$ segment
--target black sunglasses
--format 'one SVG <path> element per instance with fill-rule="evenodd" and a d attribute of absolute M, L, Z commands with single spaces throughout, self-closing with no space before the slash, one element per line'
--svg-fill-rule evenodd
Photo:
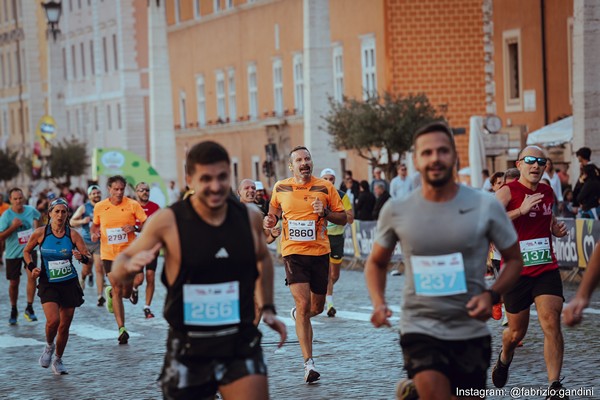
<path fill-rule="evenodd" d="M 537 160 L 538 165 L 540 166 L 544 166 L 546 165 L 548 160 L 545 158 L 536 157 L 532 156 L 526 156 L 519 160 L 520 161 L 524 161 L 526 164 L 531 165 L 533 165 Z"/>
<path fill-rule="evenodd" d="M 151 189 L 147 189 L 143 188 L 144 189 L 139 189 L 136 191 L 141 192 L 149 192 L 150 190 Z"/>

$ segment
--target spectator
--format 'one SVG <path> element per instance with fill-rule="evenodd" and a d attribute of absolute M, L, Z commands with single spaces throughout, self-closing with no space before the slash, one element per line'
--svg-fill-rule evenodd
<path fill-rule="evenodd" d="M 260 181 L 256 181 L 255 184 L 256 189 L 255 202 L 261 210 L 264 216 L 268 214 L 269 203 L 270 199 L 265 190 L 263 183 Z"/>
<path fill-rule="evenodd" d="M 564 198 L 564 190 L 568 188 L 571 188 L 570 181 L 570 177 L 566 170 L 558 169 L 557 170 L 557 174 L 561 183 L 561 188 L 563 191 L 563 200 Z"/>
<path fill-rule="evenodd" d="M 504 185 L 519 179 L 520 177 L 520 171 L 516 168 L 510 168 L 505 171 L 504 182 L 505 180 Z"/>
<path fill-rule="evenodd" d="M 562 191 L 560 179 L 557 173 L 557 170 L 555 171 L 553 163 L 551 159 L 547 157 L 547 162 L 544 173 L 542 179 L 546 179 L 549 181 L 559 204 L 563 201 Z M 561 205 L 557 204 L 559 206 Z"/>
<path fill-rule="evenodd" d="M 376 200 L 374 195 L 370 191 L 369 185 L 366 180 L 362 180 L 359 185 L 360 187 L 360 192 L 356 203 L 355 214 L 357 220 L 373 220 L 373 210 Z"/>
<path fill-rule="evenodd" d="M 408 176 L 407 169 L 406 165 L 402 163 L 397 166 L 397 171 L 398 175 L 391 180 L 390 187 L 390 194 L 393 199 L 402 198 L 406 196 L 413 190 L 412 181 Z"/>
<path fill-rule="evenodd" d="M 375 192 L 376 200 L 375 205 L 373 211 L 373 220 L 377 220 L 382 207 L 391 197 L 389 193 L 381 182 L 377 182 L 375 185 Z"/>
<path fill-rule="evenodd" d="M 61 189 L 61 193 L 60 197 L 64 198 L 67 201 L 69 209 L 69 213 L 73 213 L 72 200 L 74 195 L 73 191 L 71 191 L 69 187 L 66 183 L 65 185 L 63 185 Z"/>
<path fill-rule="evenodd" d="M 85 196 L 82 189 L 78 187 L 77 187 L 74 192 L 72 200 L 72 210 L 76 210 L 83 204 L 85 200 Z"/>
<path fill-rule="evenodd" d="M 372 181 L 370 186 L 371 192 L 374 192 L 374 188 L 376 183 L 380 182 L 383 183 L 386 191 L 389 191 L 389 187 L 388 183 L 382 176 L 382 169 L 379 167 L 375 167 L 373 171 L 373 175 L 374 177 Z"/>
<path fill-rule="evenodd" d="M 175 181 L 171 180 L 169 184 L 169 186 L 167 190 L 168 194 L 168 197 L 169 205 L 176 203 L 180 198 L 180 192 L 178 188 L 176 188 L 176 186 Z"/>
<path fill-rule="evenodd" d="M 483 183 L 482 188 L 485 191 L 490 191 L 491 189 L 491 185 L 489 171 L 488 169 L 483 169 L 482 172 Z"/>
<path fill-rule="evenodd" d="M 569 188 L 568 188 L 564 190 L 563 195 L 563 206 L 561 214 L 562 217 L 567 218 L 575 218 L 576 216 L 576 210 L 574 210 L 573 205 L 573 191 Z"/>
<path fill-rule="evenodd" d="M 346 170 L 344 173 L 344 180 L 340 184 L 340 190 L 346 193 L 350 190 L 352 195 L 348 194 L 350 199 L 354 205 L 357 200 L 360 193 L 360 189 L 359 182 L 353 179 L 353 175 L 351 170 Z"/>
<path fill-rule="evenodd" d="M 493 174 L 489 179 L 490 186 L 489 192 L 497 192 L 504 184 L 504 179 L 505 173 L 500 171 Z"/>
<path fill-rule="evenodd" d="M 583 170 L 585 166 L 590 165 L 594 168 L 594 175 L 600 176 L 600 171 L 597 166 L 590 161 L 591 153 L 590 148 L 586 147 L 581 147 L 576 153 L 577 158 L 580 164 L 580 176 L 573 190 L 574 201 L 574 205 L 578 206 L 578 202 L 579 194 L 582 189 L 584 182 L 584 174 Z"/>
<path fill-rule="evenodd" d="M 585 218 L 598 219 L 598 211 L 600 195 L 600 177 L 597 175 L 596 168 L 593 164 L 589 163 L 583 167 L 582 176 L 583 179 L 581 189 L 577 195 L 576 202 L 580 207 L 578 214 L 578 218 Z"/>

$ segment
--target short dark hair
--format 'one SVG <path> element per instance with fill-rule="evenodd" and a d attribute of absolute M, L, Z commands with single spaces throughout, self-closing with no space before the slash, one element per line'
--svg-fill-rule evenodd
<path fill-rule="evenodd" d="M 11 197 L 12 193 L 18 191 L 22 193 L 23 193 L 22 189 L 18 187 L 14 187 L 10 189 L 8 193 L 9 198 Z"/>
<path fill-rule="evenodd" d="M 308 152 L 311 157 L 313 156 L 311 154 L 307 147 L 301 145 L 293 148 L 290 152 L 288 158 L 289 156 L 289 162 L 292 163 L 292 154 L 297 151 L 300 150 L 304 150 Z"/>
<path fill-rule="evenodd" d="M 493 185 L 497 179 L 502 178 L 504 177 L 505 173 L 501 171 L 497 172 L 495 172 L 489 179 L 490 183 Z"/>
<path fill-rule="evenodd" d="M 483 173 L 484 175 L 489 176 L 489 170 L 487 169 L 483 169 L 482 171 L 482 175 Z"/>
<path fill-rule="evenodd" d="M 351 170 L 346 170 L 345 169 L 344 174 L 346 174 L 351 177 L 353 177 L 353 174 Z"/>
<path fill-rule="evenodd" d="M 195 170 L 195 165 L 199 164 L 202 165 L 209 165 L 224 161 L 230 166 L 230 159 L 226 149 L 221 145 L 213 141 L 204 141 L 194 145 L 187 154 L 185 168 L 187 176 L 191 176 Z"/>
<path fill-rule="evenodd" d="M 127 182 L 125 178 L 123 176 L 119 175 L 116 175 L 109 177 L 107 183 L 107 187 L 110 188 L 114 182 L 119 182 L 123 183 L 124 186 L 127 186 Z"/>
<path fill-rule="evenodd" d="M 425 134 L 436 132 L 441 132 L 447 135 L 450 141 L 452 149 L 456 152 L 456 149 L 453 132 L 446 122 L 442 121 L 434 121 L 423 126 L 416 131 L 413 136 L 413 148 L 415 145 L 417 139 L 421 136 Z"/>
<path fill-rule="evenodd" d="M 590 161 L 591 157 L 591 149 L 587 147 L 583 147 L 579 149 L 578 149 L 575 155 L 581 157 L 587 161 Z"/>
<path fill-rule="evenodd" d="M 516 168 L 510 168 L 505 171 L 505 179 L 519 179 L 520 177 L 520 171 Z"/>

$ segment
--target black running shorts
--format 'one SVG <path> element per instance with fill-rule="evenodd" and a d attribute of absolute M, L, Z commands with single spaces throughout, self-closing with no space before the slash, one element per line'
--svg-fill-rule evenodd
<path fill-rule="evenodd" d="M 513 288 L 508 292 L 502 295 L 506 311 L 512 314 L 515 314 L 530 308 L 537 296 L 542 295 L 552 295 L 560 297 L 564 301 L 562 280 L 558 269 L 542 273 L 544 274 L 534 277 L 521 276 Z"/>
<path fill-rule="evenodd" d="M 156 271 L 158 262 L 158 255 L 155 259 L 144 267 L 148 270 Z"/>
<path fill-rule="evenodd" d="M 327 287 L 329 276 L 329 254 L 319 256 L 297 255 L 296 254 L 283 257 L 285 266 L 287 285 L 298 283 L 309 283 L 311 292 L 320 295 L 325 295 L 327 291 Z"/>
<path fill-rule="evenodd" d="M 112 268 L 113 260 L 102 260 L 103 267 L 106 274 L 110 273 Z"/>
<path fill-rule="evenodd" d="M 428 370 L 435 370 L 445 375 L 450 381 L 452 393 L 456 393 L 456 389 L 485 389 L 491 354 L 491 337 L 487 336 L 466 340 L 441 340 L 428 335 L 413 333 L 400 335 L 400 342 L 402 349 L 404 361 L 404 367 L 411 379 L 420 372 Z"/>
<path fill-rule="evenodd" d="M 7 280 L 16 280 L 20 278 L 21 272 L 21 266 L 26 267 L 25 263 L 24 258 L 20 258 L 10 259 L 6 258 L 6 276 Z M 37 252 L 31 252 L 32 262 L 37 265 Z M 0 256 L 1 259 L 1 253 Z"/>
<path fill-rule="evenodd" d="M 38 286 L 38 295 L 40 298 L 42 304 L 49 302 L 56 303 L 61 307 L 66 308 L 73 308 L 81 306 L 84 302 L 83 296 L 85 296 L 77 278 L 74 278 L 67 281 L 54 283 L 44 282 L 40 282 Z"/>
<path fill-rule="evenodd" d="M 344 234 L 340 235 L 328 235 L 331 250 L 330 257 L 330 262 L 333 264 L 341 264 L 343 259 L 344 253 Z"/>

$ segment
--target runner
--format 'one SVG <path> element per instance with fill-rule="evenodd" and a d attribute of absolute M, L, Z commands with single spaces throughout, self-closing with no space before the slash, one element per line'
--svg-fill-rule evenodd
<path fill-rule="evenodd" d="M 275 308 L 273 304 L 273 267 L 271 257 L 265 245 L 261 224 L 261 216 L 255 207 L 241 204 L 230 195 L 230 161 L 226 149 L 213 142 L 201 142 L 192 147 L 187 155 L 186 165 L 187 183 L 195 190 L 192 196 L 158 213 L 148 223 L 136 241 L 116 258 L 113 273 L 116 280 L 127 286 L 153 257 L 159 247 L 165 247 L 165 264 L 162 279 L 168 290 L 164 314 L 170 326 L 164 365 L 160 380 L 165 399 L 213 399 L 217 389 L 225 399 L 268 399 L 267 371 L 260 343 L 261 334 L 252 322 L 254 317 L 254 287 L 257 279 L 261 282 L 263 290 L 259 299 L 263 312 L 263 321 L 280 334 L 280 347 L 286 339 L 285 325 L 275 317 Z M 198 238 L 203 238 L 202 246 L 198 246 Z"/>
<path fill-rule="evenodd" d="M 0 218 L 0 240 L 5 241 L 6 249 L 5 248 L 6 277 L 9 282 L 9 295 L 11 306 L 11 311 L 9 319 L 9 325 L 16 325 L 18 316 L 17 303 L 21 271 L 21 265 L 26 266 L 23 259 L 23 250 L 35 228 L 37 228 L 41 215 L 35 208 L 28 205 L 24 205 L 25 200 L 21 188 L 14 188 L 9 191 L 9 199 L 12 206 L 4 212 Z M 27 278 L 27 306 L 24 313 L 24 318 L 30 322 L 38 321 L 32 306 L 35 294 L 35 279 L 32 278 L 31 272 L 26 268 Z M 33 262 L 36 263 L 37 256 L 34 254 Z"/>
<path fill-rule="evenodd" d="M 90 185 L 87 190 L 89 200 L 77 209 L 70 221 L 71 225 L 75 227 L 81 226 L 81 234 L 88 250 L 92 256 L 94 268 L 96 272 L 97 302 L 97 306 L 101 307 L 105 305 L 104 290 L 104 280 L 105 274 L 100 255 L 100 242 L 92 240 L 90 228 L 93 222 L 94 207 L 101 199 L 101 188 L 97 185 Z M 93 280 L 93 275 L 91 265 L 84 265 L 82 269 L 82 278 L 80 282 L 82 288 L 85 288 L 85 277 L 89 275 L 90 281 L 90 286 L 92 286 Z"/>
<path fill-rule="evenodd" d="M 520 152 L 517 163 L 521 178 L 504 186 L 496 192 L 496 197 L 503 204 L 517 231 L 520 249 L 524 264 L 519 280 L 513 288 L 503 296 L 509 326 L 503 331 L 502 348 L 492 372 L 492 379 L 495 386 L 500 388 L 505 386 L 508 380 L 508 372 L 516 348 L 527 332 L 530 318 L 530 305 L 535 303 L 540 324 L 544 334 L 544 354 L 549 382 L 551 389 L 561 389 L 560 376 L 563 359 L 564 344 L 560 324 L 560 317 L 564 299 L 561 279 L 552 244 L 552 234 L 560 238 L 567 234 L 566 224 L 557 222 L 553 215 L 554 195 L 551 186 L 539 183 L 542 177 L 547 160 L 542 149 L 536 146 L 528 146 Z"/>
<path fill-rule="evenodd" d="M 338 280 L 340 275 L 340 267 L 343 260 L 344 246 L 344 225 L 337 225 L 328 221 L 327 228 L 327 232 L 330 244 L 331 250 L 329 258 L 329 277 L 326 298 L 326 308 L 328 317 L 334 317 L 337 311 L 334 306 L 333 301 L 333 287 Z M 352 208 L 352 204 L 348 196 L 345 192 L 338 190 L 341 199 L 344 207 L 347 218 L 347 224 L 352 224 L 354 220 L 354 214 Z M 330 182 L 335 186 L 336 175 L 334 169 L 326 168 L 320 172 L 320 177 Z"/>
<path fill-rule="evenodd" d="M 93 240 L 101 239 L 101 258 L 110 283 L 105 289 L 107 311 L 113 313 L 119 329 L 118 344 L 127 344 L 129 337 L 125 324 L 125 315 L 123 303 L 123 298 L 130 298 L 133 284 L 123 285 L 111 276 L 112 263 L 119 253 L 126 249 L 135 238 L 135 232 L 139 231 L 147 218 L 139 203 L 124 196 L 126 185 L 126 179 L 119 175 L 108 178 L 109 198 L 101 201 L 95 205 L 91 230 Z M 135 224 L 139 220 L 139 226 Z"/>
<path fill-rule="evenodd" d="M 159 252 L 157 252 L 154 260 L 145 266 L 146 274 L 146 286 L 144 312 L 145 318 L 155 318 L 150 308 L 155 289 L 155 273 L 157 268 Z M 161 208 L 159 205 L 149 200 L 150 194 L 150 188 L 148 184 L 144 182 L 140 182 L 135 186 L 137 200 L 148 218 Z M 137 304 L 139 296 L 138 291 L 139 286 L 144 282 L 144 275 L 142 270 L 142 273 L 138 274 L 134 280 L 132 293 L 130 300 L 133 304 Z"/>
<path fill-rule="evenodd" d="M 566 325 L 570 326 L 574 326 L 582 321 L 583 310 L 588 307 L 593 290 L 597 287 L 600 280 L 600 240 L 596 245 L 588 264 L 581 282 L 574 298 L 568 303 L 563 312 L 563 318 Z"/>
<path fill-rule="evenodd" d="M 422 184 L 406 198 L 390 200 L 385 204 L 379 217 L 375 242 L 365 268 L 365 277 L 374 309 L 371 320 L 375 327 L 390 326 L 389 318 L 392 314 L 386 303 L 385 292 L 388 265 L 397 242 L 401 242 L 406 265 L 400 334 L 405 369 L 413 380 L 421 399 L 456 397 L 458 389 L 485 389 L 491 351 L 491 337 L 485 322 L 491 315 L 492 305 L 498 302 L 500 297 L 518 278 L 522 266 L 514 229 L 500 204 L 491 196 L 479 190 L 455 183 L 453 177 L 457 156 L 452 132 L 443 122 L 428 124 L 417 131 L 413 139 L 414 152 L 413 161 L 421 176 Z M 486 290 L 484 279 L 488 246 L 493 241 L 506 259 L 506 266 L 490 290 Z M 398 388 L 405 391 L 410 386 L 403 384 Z"/>
<path fill-rule="evenodd" d="M 62 198 L 58 198 L 49 205 L 49 224 L 36 229 L 31 236 L 24 250 L 24 259 L 34 279 L 40 278 L 38 296 L 40 297 L 46 320 L 46 346 L 38 362 L 44 369 L 52 365 L 53 374 L 60 375 L 69 374 L 62 361 L 62 357 L 69 337 L 69 329 L 74 315 L 75 309 L 83 304 L 83 291 L 78 281 L 77 272 L 72 262 L 72 256 L 83 264 L 89 264 L 91 256 L 80 234 L 70 228 L 68 215 L 69 211 L 68 203 Z M 39 244 L 43 268 L 37 267 L 32 260 L 32 252 Z M 56 356 L 52 359 L 56 349 Z"/>
<path fill-rule="evenodd" d="M 239 184 L 238 189 L 238 193 L 239 199 L 242 203 L 246 203 L 248 204 L 252 203 L 257 204 L 255 203 L 256 197 L 256 185 L 254 181 L 250 179 L 243 179 Z"/>
<path fill-rule="evenodd" d="M 274 186 L 268 215 L 264 219 L 264 229 L 272 229 L 281 217 L 283 222 L 283 234 L 281 243 L 286 273 L 286 281 L 294 298 L 295 306 L 291 311 L 291 316 L 296 322 L 296 331 L 304 359 L 305 383 L 311 383 L 320 379 L 320 375 L 315 368 L 312 349 L 313 329 L 309 319 L 323 312 L 328 281 L 330 244 L 326 232 L 326 226 L 328 222 L 344 225 L 348 220 L 341 200 L 337 192 L 330 182 L 312 176 L 313 164 L 310 152 L 303 146 L 297 146 L 289 153 L 289 167 L 294 177 L 278 181 Z"/>
<path fill-rule="evenodd" d="M 4 202 L 4 196 L 1 192 L 0 195 L 0 217 L 8 208 L 9 210 L 10 206 L 8 203 Z M 5 245 L 4 240 L 0 240 L 0 265 L 4 264 L 3 263 L 3 256 Z"/>

